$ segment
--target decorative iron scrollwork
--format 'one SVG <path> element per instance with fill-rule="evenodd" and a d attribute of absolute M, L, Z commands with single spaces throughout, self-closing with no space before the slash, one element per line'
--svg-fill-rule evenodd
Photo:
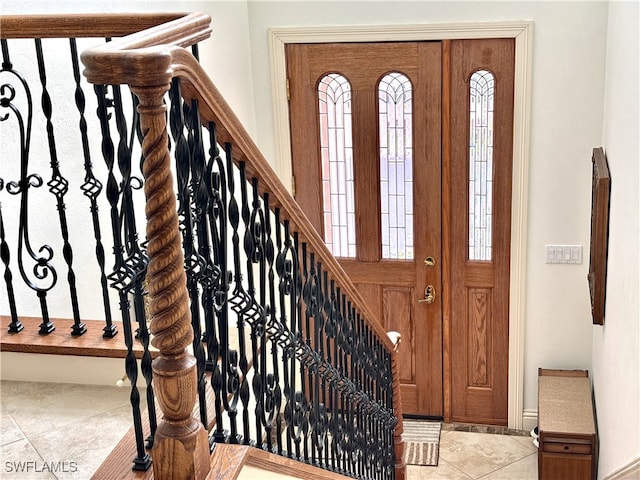
<path fill-rule="evenodd" d="M 6 74 L 18 82 L 24 94 L 26 103 L 26 120 L 15 101 L 16 97 L 16 88 L 6 80 L 0 86 L 0 108 L 5 113 L 0 113 L 0 122 L 9 121 L 12 112 L 16 121 L 19 135 L 20 178 L 16 181 L 9 181 L 6 185 L 6 191 L 12 195 L 20 195 L 20 212 L 18 232 L 18 244 L 17 255 L 19 271 L 23 280 L 31 289 L 35 291 L 40 301 L 42 320 L 40 327 L 40 333 L 46 334 L 56 329 L 49 319 L 47 300 L 47 293 L 57 284 L 57 273 L 52 263 L 54 254 L 51 246 L 45 244 L 35 250 L 30 242 L 29 229 L 28 196 L 30 188 L 38 188 L 44 184 L 40 175 L 28 173 L 32 127 L 33 107 L 31 91 L 25 78 L 18 72 L 13 69 L 6 40 L 1 40 L 3 60 L 1 74 Z M 25 264 L 25 252 L 34 264 L 29 274 Z"/>

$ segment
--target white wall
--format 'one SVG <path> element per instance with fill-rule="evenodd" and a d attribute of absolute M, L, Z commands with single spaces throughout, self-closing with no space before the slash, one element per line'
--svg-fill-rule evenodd
<path fill-rule="evenodd" d="M 27 0 L 2 3 L 2 13 L 43 13 L 49 11 L 112 11 L 205 10 L 213 16 L 214 37 L 200 49 L 205 67 L 267 157 L 275 164 L 267 28 L 276 26 L 429 23 L 467 21 L 533 20 L 534 30 L 528 242 L 525 377 L 525 410 L 536 409 L 537 367 L 591 369 L 592 333 L 586 277 L 588 262 L 591 148 L 601 144 L 604 97 L 605 45 L 607 33 L 607 2 L 280 2 L 256 1 L 217 2 L 163 2 L 73 1 L 54 6 L 51 2 Z M 637 404 L 638 371 L 626 367 L 638 358 L 638 279 L 627 268 L 638 264 L 637 114 L 634 134 L 624 122 L 617 94 L 624 82 L 630 95 L 639 82 L 623 75 L 612 75 L 629 62 L 612 63 L 618 58 L 639 57 L 624 40 L 633 26 L 632 20 L 618 11 L 626 9 L 614 2 L 614 25 L 610 34 L 605 141 L 614 180 L 612 204 L 612 246 L 610 250 L 610 286 L 615 283 L 615 290 L 608 293 L 607 324 L 593 333 L 594 374 L 599 411 L 612 411 L 603 415 L 601 428 L 607 439 L 628 424 L 630 407 Z M 584 264 L 576 266 L 544 265 L 544 244 L 584 244 Z M 625 448 L 617 448 L 615 459 L 604 448 L 602 469 L 614 469 L 639 450 L 627 440 Z M 618 409 L 619 393 L 630 395 L 624 409 Z M 635 219 L 636 238 L 624 236 Z M 617 392 L 607 392 L 602 385 L 613 380 Z M 613 253 L 616 242 L 620 242 L 620 254 Z M 634 405 L 631 385 L 636 382 Z M 635 264 L 628 258 L 635 252 Z M 637 138 L 634 146 L 629 138 Z"/>
<path fill-rule="evenodd" d="M 245 1 L 203 0 L 65 0 L 57 3 L 47 0 L 0 1 L 0 13 L 5 14 L 102 13 L 113 12 L 202 12 L 210 14 L 212 18 L 213 36 L 201 44 L 200 49 L 201 62 L 240 120 L 252 135 L 255 131 L 255 119 L 253 101 L 253 83 L 250 60 L 247 5 Z"/>
<path fill-rule="evenodd" d="M 245 2 L 215 1 L 139 1 L 98 0 L 54 2 L 39 0 L 26 0 L 19 2 L 1 2 L 2 14 L 145 12 L 169 11 L 174 12 L 202 11 L 212 15 L 213 36 L 200 45 L 200 61 L 250 133 L 255 132 L 251 66 L 250 62 L 247 6 Z M 47 86 L 53 105 L 52 118 L 61 173 L 69 182 L 69 191 L 64 200 L 67 207 L 70 240 L 73 250 L 73 267 L 79 287 L 97 282 L 99 271 L 96 265 L 89 204 L 79 188 L 84 180 L 80 136 L 60 132 L 78 132 L 78 112 L 72 99 L 74 89 L 68 40 L 43 40 L 47 73 Z M 57 285 L 46 294 L 51 317 L 72 318 L 66 279 L 67 267 L 61 254 L 62 242 L 55 206 L 47 186 L 29 190 L 29 231 L 33 247 L 37 250 L 44 244 L 51 245 L 55 252 L 51 262 L 58 276 Z M 6 182 L 18 180 L 20 169 L 17 122 L 14 114 L 0 126 L 0 150 L 6 153 L 0 164 L 0 177 Z M 35 110 L 39 112 L 41 89 L 39 85 L 33 40 L 9 40 L 9 48 L 15 69 L 33 81 L 31 85 Z M 46 183 L 50 178 L 49 151 L 42 113 L 35 116 L 30 148 L 29 173 L 38 172 Z M 99 124 L 95 118 L 96 101 L 90 86 L 85 84 L 86 116 L 93 119 L 88 121 L 91 157 L 96 177 L 104 181 L 107 171 L 101 153 Z M 17 250 L 13 249 L 11 255 L 11 267 L 14 278 L 15 295 L 20 301 L 19 315 L 39 317 L 41 309 L 37 296 L 20 278 Z M 20 205 L 20 195 L 10 195 L 5 189 L 0 194 L 8 242 L 17 243 Z M 89 288 L 79 293 L 79 310 L 82 319 L 104 319 L 100 288 Z M 106 269 L 109 274 L 113 266 L 108 202 L 104 190 L 98 199 L 102 230 L 102 241 L 107 257 Z M 144 235 L 143 191 L 136 191 L 136 202 L 141 208 L 138 214 L 139 235 Z M 37 282 L 30 273 L 33 262 L 25 261 L 26 274 L 39 286 L 46 289 L 51 283 L 52 276 Z M 0 289 L 0 314 L 9 314 L 9 308 L 4 285 Z M 79 39 L 78 51 L 104 42 L 99 39 Z M 18 88 L 15 102 L 19 104 L 22 114 L 26 112 L 25 94 Z M 16 79 L 2 73 L 2 79 L 16 85 Z M 117 296 L 111 291 L 112 305 L 117 305 Z M 133 175 L 141 176 L 134 165 Z M 50 223 L 40 220 L 49 217 Z"/>
<path fill-rule="evenodd" d="M 635 460 L 636 468 L 640 471 L 640 217 L 639 173 L 640 157 L 639 138 L 640 134 L 639 75 L 640 63 L 639 2 L 611 2 L 609 6 L 603 135 L 602 142 L 607 155 L 611 177 L 611 190 L 605 326 L 593 326 L 593 376 L 600 442 L 599 478 L 603 478 Z"/>
<path fill-rule="evenodd" d="M 537 368 L 591 368 L 591 322 L 587 283 L 590 201 L 590 149 L 600 144 L 601 136 L 607 6 L 604 2 L 367 2 L 274 2 L 256 1 L 249 3 L 251 46 L 258 131 L 257 142 L 267 158 L 272 159 L 275 153 L 266 30 L 270 27 L 313 25 L 403 24 L 472 21 L 533 20 L 534 26 L 528 245 L 524 410 L 535 410 L 537 406 Z M 581 265 L 545 265 L 544 260 L 544 244 L 584 244 L 587 260 Z"/>

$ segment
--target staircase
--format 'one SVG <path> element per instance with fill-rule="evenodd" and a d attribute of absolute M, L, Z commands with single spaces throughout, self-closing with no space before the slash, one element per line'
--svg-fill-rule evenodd
<path fill-rule="evenodd" d="M 3 155 L 0 161 L 0 248 L 4 281 L 2 294 L 2 351 L 120 357 L 130 386 L 132 427 L 93 478 L 240 478 L 242 467 L 266 469 L 299 478 L 405 478 L 397 357 L 398 337 L 391 340 L 198 62 L 198 44 L 211 34 L 209 16 L 195 13 L 1 17 L 0 123 Z M 141 407 L 141 391 L 146 397 L 146 408 Z"/>

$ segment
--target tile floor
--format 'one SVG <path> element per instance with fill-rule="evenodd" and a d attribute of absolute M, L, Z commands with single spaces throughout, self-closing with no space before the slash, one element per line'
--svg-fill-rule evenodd
<path fill-rule="evenodd" d="M 437 467 L 429 467 L 407 466 L 407 480 L 430 480 L 434 479 L 461 480 L 479 479 L 488 480 L 537 480 L 537 450 L 529 436 L 504 435 L 489 433 L 480 433 L 450 430 L 443 429 L 441 433 L 439 462 Z"/>
<path fill-rule="evenodd" d="M 130 427 L 129 394 L 128 388 L 2 381 L 0 385 L 0 478 L 13 480 L 50 479 L 88 479 Z M 441 434 L 439 467 L 407 466 L 407 480 L 443 479 L 454 480 L 484 479 L 489 480 L 507 479 L 537 480 L 537 454 L 530 437 L 522 436 L 443 430 Z"/>

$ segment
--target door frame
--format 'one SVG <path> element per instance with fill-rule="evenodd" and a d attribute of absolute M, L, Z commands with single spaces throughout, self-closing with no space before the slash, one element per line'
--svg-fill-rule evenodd
<path fill-rule="evenodd" d="M 311 27 L 275 27 L 268 30 L 273 107 L 276 159 L 275 170 L 286 185 L 291 186 L 292 175 L 286 69 L 285 45 L 289 43 L 327 43 L 350 42 L 414 41 L 493 38 L 515 38 L 514 117 L 511 240 L 511 258 L 509 303 L 508 428 L 522 429 L 525 415 L 523 409 L 526 258 L 530 124 L 532 52 L 532 43 L 533 21 L 507 21 L 502 22 L 443 23 L 408 25 L 374 25 Z M 444 304 L 443 309 L 443 333 L 444 337 L 443 354 L 444 405 L 445 421 L 450 417 L 450 361 L 447 344 L 450 325 L 450 309 Z M 447 211 L 448 198 L 443 193 L 443 211 Z M 448 232 L 443 231 L 443 243 L 448 237 Z"/>

